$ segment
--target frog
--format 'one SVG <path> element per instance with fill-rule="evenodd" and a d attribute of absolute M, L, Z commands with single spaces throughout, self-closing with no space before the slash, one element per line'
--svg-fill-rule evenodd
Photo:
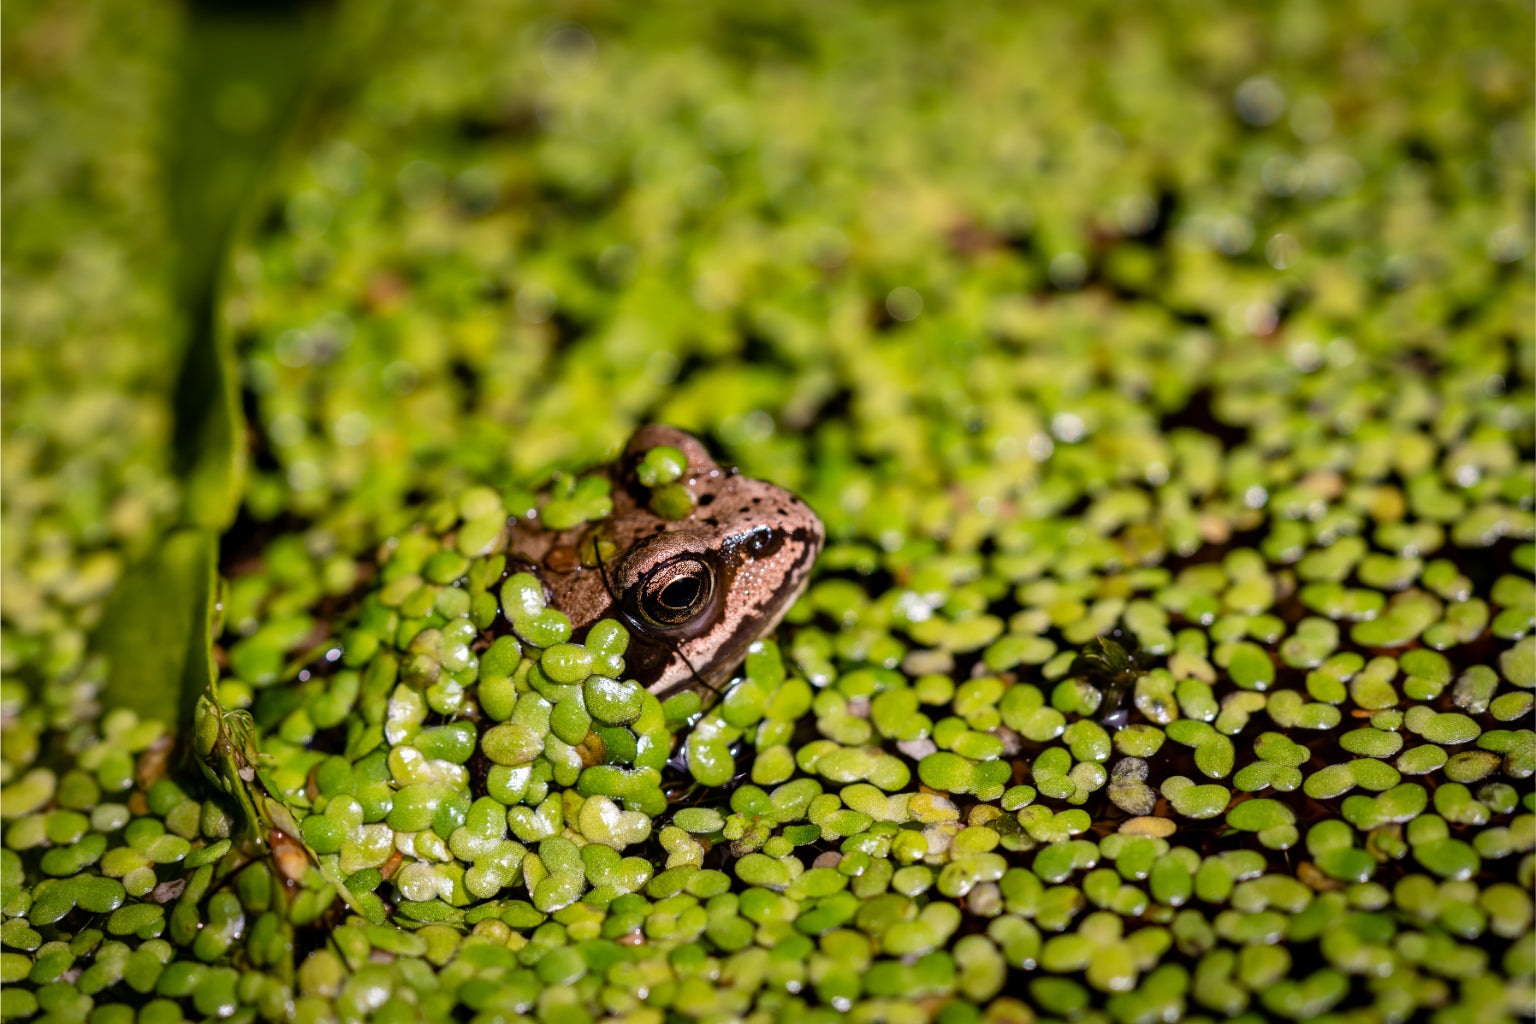
<path fill-rule="evenodd" d="M 545 605 L 569 619 L 572 641 L 581 642 L 600 621 L 617 621 L 629 636 L 618 671 L 660 699 L 688 689 L 712 696 L 722 691 L 753 645 L 773 631 L 805 588 L 826 536 L 820 520 L 805 501 L 785 489 L 719 464 L 699 439 L 676 428 L 651 424 L 636 431 L 615 461 L 580 476 L 608 496 L 587 511 L 593 518 L 562 530 L 540 522 L 549 502 L 508 517 L 485 551 L 485 565 L 502 564 L 501 581 L 526 573 L 543 588 Z M 172 928 L 196 929 L 202 897 L 258 860 L 267 864 L 269 906 L 302 910 L 306 921 L 347 911 L 378 923 L 385 906 L 351 891 L 329 852 L 320 852 L 300 823 L 315 817 L 320 788 L 313 770 L 303 791 L 282 788 L 276 756 L 263 750 L 264 700 L 290 715 L 297 693 L 269 685 L 248 708 L 225 705 L 215 685 L 196 701 L 190 751 L 213 789 L 226 797 L 233 821 L 229 845 L 216 864 L 202 866 L 188 878 L 171 915 Z M 345 749 L 344 759 L 357 764 L 383 742 L 384 693 L 377 694 L 373 709 L 351 709 L 346 725 L 318 738 L 321 749 Z M 319 679 L 339 669 L 342 649 L 328 630 L 295 664 L 296 684 L 315 690 Z M 482 752 L 463 765 L 437 761 L 434 769 L 469 791 L 484 793 L 490 763 Z M 477 649 L 482 651 L 516 629 L 503 610 L 481 629 Z M 662 484 L 643 470 L 648 456 L 664 456 L 670 477 Z M 482 736 L 494 726 L 472 701 L 462 712 Z M 290 915 L 277 914 L 285 943 L 292 947 Z M 362 588 L 353 596 L 365 605 L 372 595 Z"/>
<path fill-rule="evenodd" d="M 808 585 L 811 569 L 825 542 L 825 529 L 810 505 L 788 490 L 720 465 L 697 437 L 673 427 L 653 423 L 635 431 L 617 460 L 596 471 L 608 478 L 613 507 L 609 516 L 565 530 L 542 529 L 534 517 L 515 518 L 507 534 L 508 573 L 526 570 L 542 582 L 547 605 L 566 614 L 578 643 L 595 623 L 608 618 L 622 623 L 630 634 L 625 674 L 662 699 L 683 690 L 717 695 L 753 644 L 773 631 Z M 693 497 L 691 512 L 671 519 L 653 509 L 652 490 L 641 479 L 640 466 L 647 452 L 663 446 L 679 451 L 687 463 L 677 481 Z"/>

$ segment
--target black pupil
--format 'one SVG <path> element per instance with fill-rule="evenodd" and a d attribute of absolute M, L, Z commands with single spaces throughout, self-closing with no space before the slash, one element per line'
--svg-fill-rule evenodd
<path fill-rule="evenodd" d="M 658 596 L 660 603 L 666 608 L 674 610 L 684 610 L 691 606 L 700 593 L 700 581 L 694 577 L 681 577 L 666 585 Z"/>

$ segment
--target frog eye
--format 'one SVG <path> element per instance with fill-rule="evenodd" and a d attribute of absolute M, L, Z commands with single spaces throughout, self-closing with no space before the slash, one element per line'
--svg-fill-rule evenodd
<path fill-rule="evenodd" d="M 773 529 L 767 526 L 759 526 L 746 535 L 742 541 L 740 549 L 750 558 L 763 558 L 771 556 L 781 548 L 786 537 L 783 531 Z"/>
<path fill-rule="evenodd" d="M 686 624 L 708 606 L 714 590 L 714 574 L 710 566 L 695 557 L 682 557 L 656 567 L 640 581 L 638 597 L 639 612 L 647 622 L 660 627 L 673 627 Z"/>

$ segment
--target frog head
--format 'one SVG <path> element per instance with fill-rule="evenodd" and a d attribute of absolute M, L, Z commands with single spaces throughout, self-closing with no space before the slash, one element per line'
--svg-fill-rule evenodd
<path fill-rule="evenodd" d="M 660 697 L 685 688 L 713 689 L 729 677 L 752 643 L 773 630 L 805 587 L 824 540 L 823 524 L 805 502 L 785 489 L 720 466 L 695 437 L 667 426 L 646 426 L 634 434 L 619 460 L 608 468 L 614 511 L 602 520 L 550 537 L 514 536 L 514 542 L 545 583 L 549 604 L 567 614 L 578 635 L 602 618 L 618 619 L 628 628 L 627 674 Z M 658 448 L 673 448 L 685 464 L 667 485 L 684 490 L 691 501 L 681 510 L 656 508 L 654 480 L 641 471 L 648 452 Z"/>

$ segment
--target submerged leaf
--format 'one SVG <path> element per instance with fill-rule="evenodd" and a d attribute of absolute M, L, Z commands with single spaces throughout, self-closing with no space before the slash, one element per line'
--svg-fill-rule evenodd
<path fill-rule="evenodd" d="M 94 649 L 109 658 L 110 668 L 103 694 L 106 704 L 133 709 L 141 718 L 159 720 L 169 724 L 189 722 L 196 697 L 206 689 L 215 676 L 211 656 L 216 594 L 217 537 L 209 531 L 186 529 L 169 534 L 157 549 L 127 572 L 108 603 L 101 624 L 93 638 Z"/>

